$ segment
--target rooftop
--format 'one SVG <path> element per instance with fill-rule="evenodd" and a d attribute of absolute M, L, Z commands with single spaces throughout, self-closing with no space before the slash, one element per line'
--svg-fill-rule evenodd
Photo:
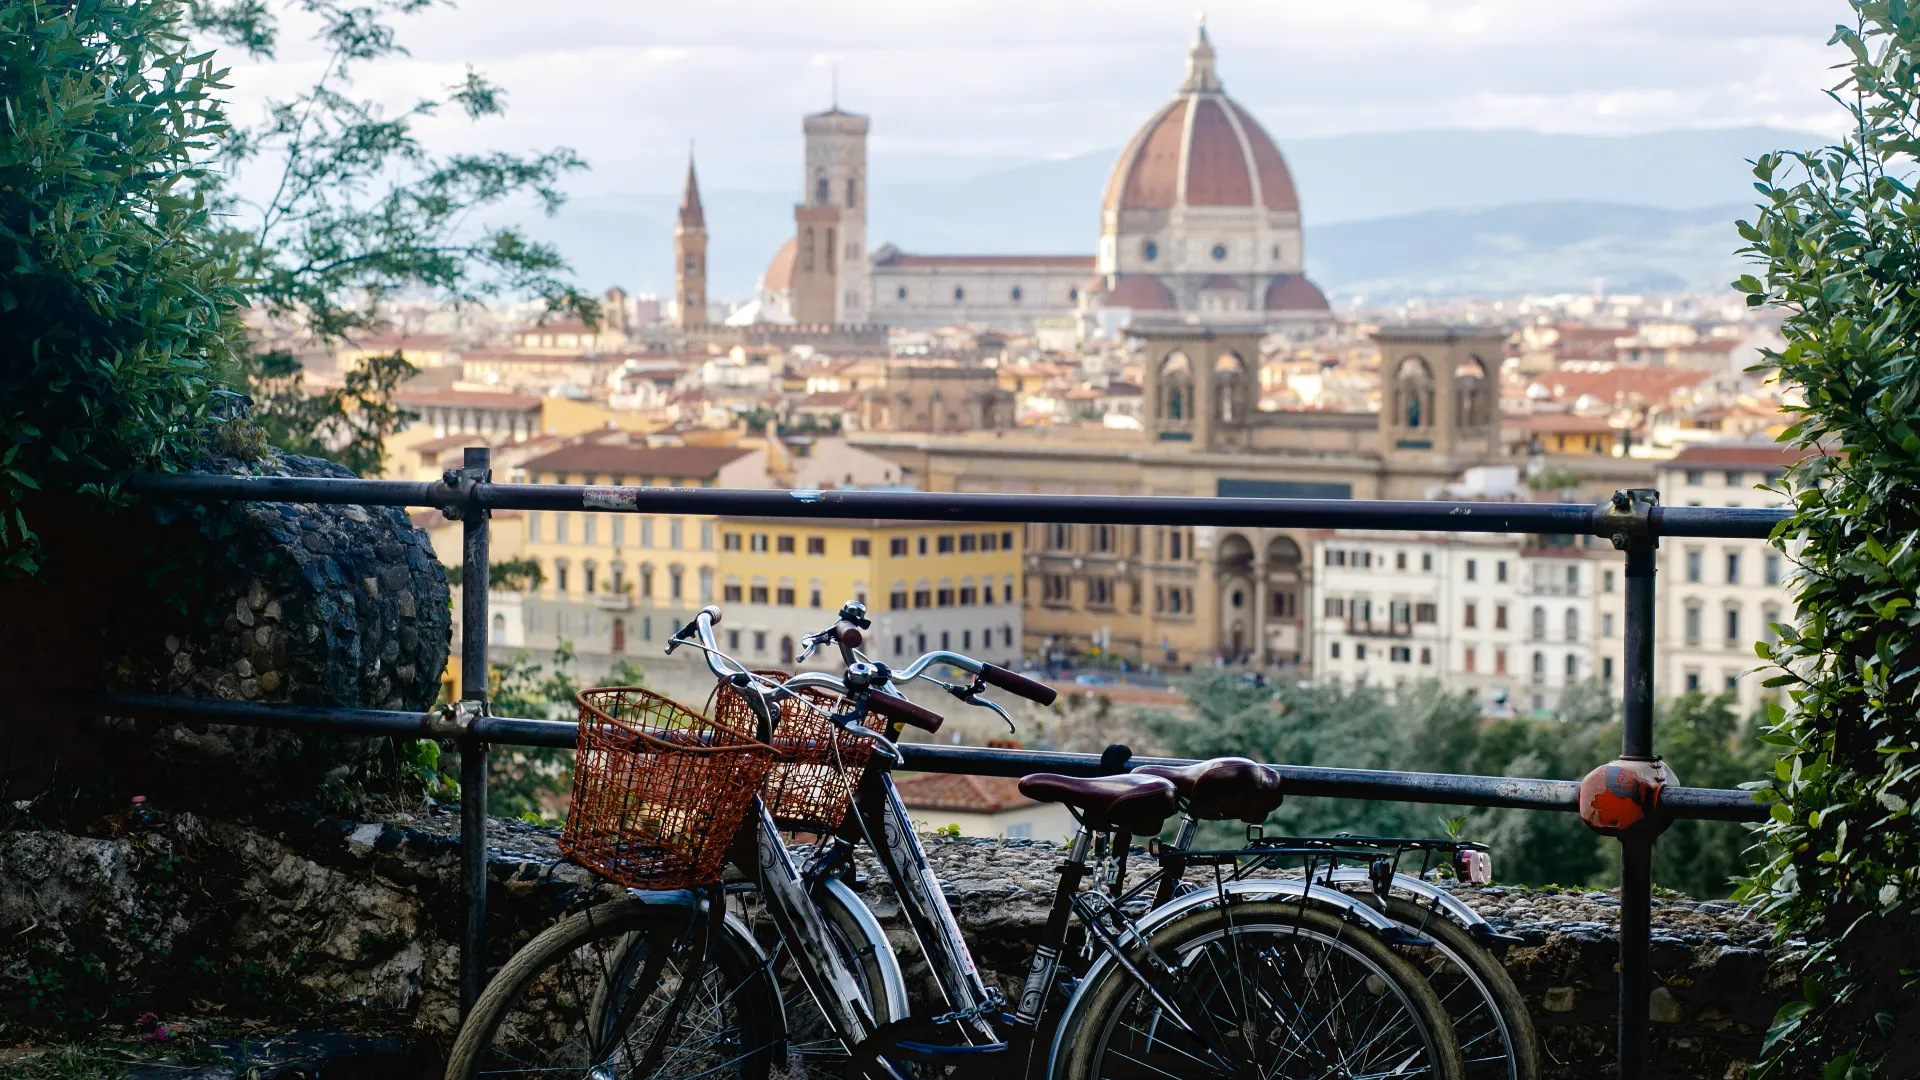
<path fill-rule="evenodd" d="M 527 472 L 572 472 L 643 476 L 715 477 L 721 468 L 756 451 L 745 447 L 709 447 L 687 446 L 657 447 L 588 443 L 561 449 L 525 462 L 520 467 Z"/>

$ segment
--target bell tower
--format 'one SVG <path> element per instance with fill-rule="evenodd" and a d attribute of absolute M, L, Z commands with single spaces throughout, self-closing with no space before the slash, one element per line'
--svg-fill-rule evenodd
<path fill-rule="evenodd" d="M 836 103 L 829 111 L 804 117 L 805 150 L 802 201 L 795 206 L 796 246 L 792 315 L 802 325 L 864 325 L 870 320 L 871 290 L 866 240 L 866 141 L 870 125 L 869 117 L 841 111 Z"/>
<path fill-rule="evenodd" d="M 1259 343 L 1262 332 L 1256 327 L 1215 329 L 1184 323 L 1133 326 L 1127 334 L 1142 343 L 1147 438 L 1157 443 L 1190 443 L 1196 451 L 1250 447 L 1253 415 L 1258 406 Z"/>
<path fill-rule="evenodd" d="M 1382 405 L 1380 416 L 1381 451 L 1388 457 L 1425 456 L 1449 465 L 1462 458 L 1484 461 L 1497 456 L 1498 376 L 1508 334 L 1504 329 L 1481 327 L 1410 326 L 1384 328 L 1373 335 L 1381 355 Z"/>
<path fill-rule="evenodd" d="M 674 238 L 676 326 L 683 330 L 705 325 L 709 321 L 707 294 L 707 233 L 691 150 L 684 191 L 679 208 Z"/>

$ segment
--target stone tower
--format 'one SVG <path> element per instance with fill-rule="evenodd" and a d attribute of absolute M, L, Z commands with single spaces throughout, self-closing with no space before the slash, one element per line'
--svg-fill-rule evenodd
<path fill-rule="evenodd" d="M 707 235 L 693 160 L 690 154 L 684 193 L 679 209 L 675 233 L 675 280 L 676 326 L 681 329 L 703 326 L 708 322 L 707 279 Z"/>
<path fill-rule="evenodd" d="M 1501 328 L 1429 326 L 1384 327 L 1373 335 L 1380 351 L 1382 405 L 1379 416 L 1382 453 L 1390 459 L 1415 458 L 1447 469 L 1481 463 L 1498 456 L 1498 379 L 1508 332 Z"/>
<path fill-rule="evenodd" d="M 804 118 L 805 152 L 802 199 L 795 208 L 797 250 L 793 280 L 792 315 L 802 325 L 838 324 L 863 325 L 870 321 L 870 276 L 866 244 L 866 141 L 870 123 L 867 117 L 842 111 L 836 105 L 830 110 Z"/>
<path fill-rule="evenodd" d="M 1254 414 L 1258 407 L 1259 343 L 1262 331 L 1258 325 L 1221 328 L 1179 323 L 1149 323 L 1132 326 L 1127 335 L 1141 343 L 1148 439 L 1161 443 L 1187 443 L 1198 452 L 1250 447 Z"/>

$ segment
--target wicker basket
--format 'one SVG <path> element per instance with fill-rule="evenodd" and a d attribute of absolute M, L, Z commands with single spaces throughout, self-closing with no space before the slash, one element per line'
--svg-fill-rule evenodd
<path fill-rule="evenodd" d="M 868 739 L 845 734 L 831 722 L 831 717 L 849 703 L 831 692 L 807 689 L 797 697 L 783 699 L 773 744 L 780 753 L 766 780 L 761 796 L 778 825 L 797 831 L 824 834 L 839 829 L 874 747 Z M 751 729 L 754 720 L 745 699 L 730 685 L 722 681 L 716 691 L 714 714 L 717 720 L 737 728 Z M 864 724 L 875 731 L 884 731 L 886 719 L 870 712 Z M 758 671 L 760 675 L 779 683 L 791 677 L 784 671 Z"/>
<path fill-rule="evenodd" d="M 773 749 L 743 733 L 747 728 L 708 719 L 671 700 L 639 687 L 595 688 L 579 692 L 580 724 L 571 806 L 560 850 L 618 884 L 639 889 L 677 889 L 718 882 L 732 837 L 775 760 Z"/>

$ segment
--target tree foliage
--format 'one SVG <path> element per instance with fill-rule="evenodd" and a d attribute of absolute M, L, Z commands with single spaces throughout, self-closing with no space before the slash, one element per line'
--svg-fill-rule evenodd
<path fill-rule="evenodd" d="M 242 297 L 230 259 L 202 241 L 212 227 L 200 163 L 229 129 L 215 93 L 224 87 L 209 54 L 194 54 L 181 30 L 178 5 L 117 0 L 0 0 L 0 302 L 0 559 L 12 572 L 34 572 L 42 558 L 24 504 L 40 489 L 87 487 L 108 469 L 161 466 L 201 421 L 210 391 L 227 372 L 241 333 L 234 312 Z"/>
<path fill-rule="evenodd" d="M 1182 683 L 1199 719 L 1169 715 L 1148 717 L 1148 726 L 1178 755 L 1201 757 L 1231 754 L 1296 765 L 1457 773 L 1576 780 L 1617 753 L 1616 690 L 1597 680 L 1578 685 L 1565 695 L 1556 719 L 1487 719 L 1465 692 L 1451 692 L 1428 680 L 1393 691 L 1378 686 L 1336 684 L 1253 686 L 1226 672 L 1205 672 Z M 1291 799 L 1268 820 L 1268 831 L 1295 834 L 1442 835 L 1445 821 L 1465 818 L 1464 837 L 1491 844 L 1499 880 L 1525 884 L 1606 884 L 1618 871 L 1608 846 L 1574 815 L 1351 800 Z M 1766 758 L 1753 727 L 1736 724 L 1729 697 L 1689 695 L 1665 704 L 1656 720 L 1656 743 L 1686 783 L 1728 786 L 1766 773 Z M 1655 883 L 1693 896 L 1724 897 L 1746 867 L 1747 829 L 1725 822 L 1679 822 L 1656 846 Z M 1211 839 L 1231 843 L 1234 830 L 1222 827 Z"/>
<path fill-rule="evenodd" d="M 1775 533 L 1775 543 L 1799 563 L 1790 584 L 1800 615 L 1762 655 L 1786 671 L 1772 681 L 1788 690 L 1766 737 L 1781 750 L 1776 780 L 1759 794 L 1774 803 L 1764 832 L 1769 858 L 1748 889 L 1779 922 L 1781 939 L 1798 941 L 1805 996 L 1782 1010 L 1769 1034 L 1767 1073 L 1848 1076 L 1920 1074 L 1920 836 L 1911 811 L 1920 794 L 1920 608 L 1920 419 L 1920 202 L 1912 186 L 1920 156 L 1920 22 L 1900 0 L 1853 0 L 1854 24 L 1839 26 L 1830 41 L 1848 53 L 1833 100 L 1850 114 L 1850 136 L 1822 150 L 1767 155 L 1754 162 L 1762 204 L 1739 228 L 1756 271 L 1737 282 L 1751 305 L 1782 308 L 1785 348 L 1764 358 L 1805 397 L 1783 439 L 1810 452 L 1783 482 L 1793 514 Z"/>

